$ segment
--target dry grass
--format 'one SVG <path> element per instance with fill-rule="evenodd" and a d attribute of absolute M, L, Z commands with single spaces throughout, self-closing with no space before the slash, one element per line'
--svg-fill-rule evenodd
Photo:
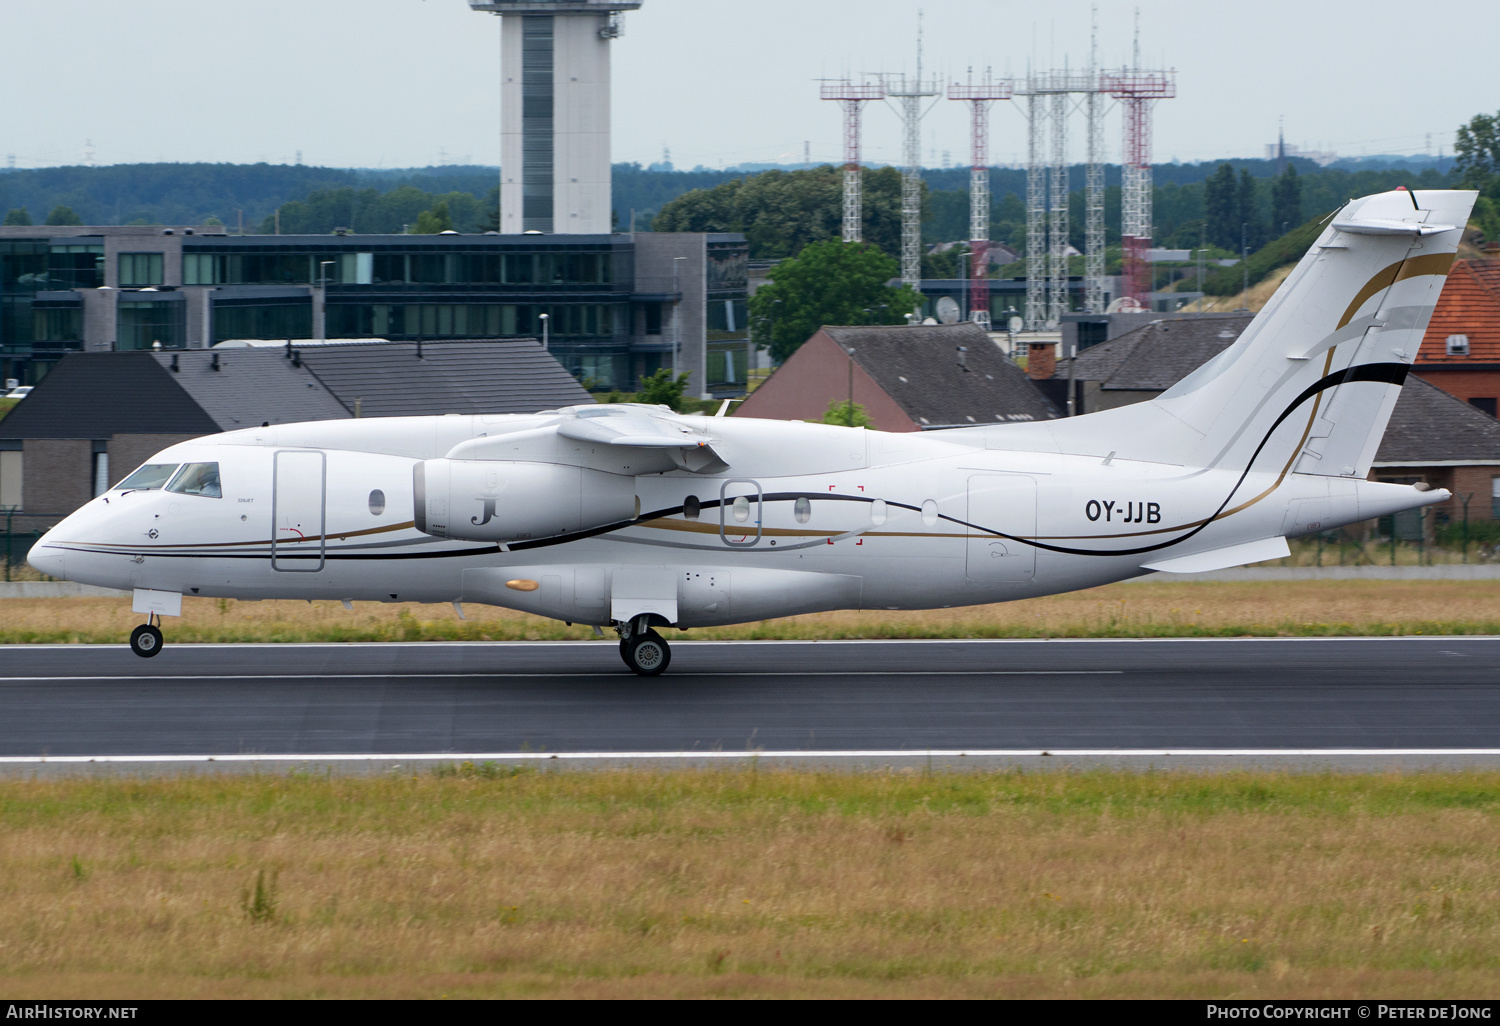
<path fill-rule="evenodd" d="M 1261 281 L 1250 286 L 1249 291 L 1226 297 L 1207 296 L 1202 299 L 1193 301 L 1182 308 L 1183 312 L 1202 312 L 1225 313 L 1240 310 L 1258 312 L 1264 308 L 1281 284 L 1296 267 L 1294 263 L 1273 270 Z M 1195 288 L 1195 279 L 1188 279 L 1185 287 Z"/>
<path fill-rule="evenodd" d="M 763 639 L 1094 637 L 1375 636 L 1431 634 L 1500 634 L 1500 587 L 1488 581 L 1355 581 L 1271 582 L 1151 582 L 1120 584 L 1086 591 L 995 605 L 942 610 L 833 612 L 691 631 L 681 637 L 700 639 Z M 165 627 L 170 642 L 258 642 L 587 639 L 591 629 L 495 608 L 469 605 L 464 622 L 446 605 L 359 603 L 349 612 L 336 602 L 254 602 L 185 598 L 182 619 L 169 618 Z M 130 599 L 0 600 L 0 643 L 122 643 L 141 618 L 130 611 Z"/>
<path fill-rule="evenodd" d="M 531 773 L 468 766 L 447 774 L 373 778 L 241 777 L 11 781 L 0 785 L 0 977 L 8 993 L 41 996 L 795 996 L 1496 996 L 1500 981 L 1500 773 L 1481 772 L 1376 776 L 1146 773 L 823 774 L 792 771 Z"/>

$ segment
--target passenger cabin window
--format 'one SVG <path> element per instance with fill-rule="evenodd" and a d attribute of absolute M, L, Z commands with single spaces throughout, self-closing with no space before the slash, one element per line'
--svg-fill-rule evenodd
<path fill-rule="evenodd" d="M 739 523 L 744 523 L 748 521 L 750 513 L 749 499 L 744 496 L 738 496 L 733 500 L 732 507 L 732 515 L 734 520 Z"/>
<path fill-rule="evenodd" d="M 811 517 L 811 507 L 810 500 L 806 497 L 800 497 L 795 501 L 794 508 L 794 516 L 797 523 L 801 524 L 805 524 L 809 522 Z"/>
<path fill-rule="evenodd" d="M 369 500 L 369 508 L 372 515 L 379 516 L 385 511 L 386 503 L 385 493 L 379 489 L 375 489 L 370 493 Z"/>
<path fill-rule="evenodd" d="M 222 495 L 220 481 L 218 463 L 188 463 L 167 487 L 167 491 L 196 496 L 218 498 Z"/>
<path fill-rule="evenodd" d="M 119 484 L 115 489 L 120 491 L 135 490 L 153 490 L 163 488 L 180 465 L 172 464 L 147 464 L 140 467 Z"/>
<path fill-rule="evenodd" d="M 693 494 L 685 497 L 683 511 L 686 519 L 695 520 L 699 519 L 701 512 L 701 503 L 699 498 Z"/>

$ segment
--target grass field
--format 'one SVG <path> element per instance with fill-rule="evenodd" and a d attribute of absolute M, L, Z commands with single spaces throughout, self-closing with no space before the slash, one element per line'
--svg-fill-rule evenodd
<path fill-rule="evenodd" d="M 1351 581 L 1271 582 L 1141 582 L 995 605 L 931 611 L 833 612 L 671 634 L 680 639 L 780 639 L 1104 637 L 1361 636 L 1435 634 L 1500 634 L 1500 583 L 1488 581 Z M 587 639 L 591 629 L 490 607 L 467 605 L 465 621 L 448 605 L 356 603 L 352 612 L 336 602 L 245 602 L 185 597 L 182 617 L 164 621 L 168 642 L 256 642 Z M 141 617 L 131 612 L 128 597 L 0 600 L 0 643 L 122 643 Z"/>
<path fill-rule="evenodd" d="M 767 770 L 538 773 L 460 766 L 447 772 L 385 777 L 262 776 L 9 780 L 0 787 L 0 988 L 7 997 L 163 996 L 1234 996 L 1496 997 L 1500 981 L 1500 772 L 1379 775 L 1240 773 L 822 773 Z"/>

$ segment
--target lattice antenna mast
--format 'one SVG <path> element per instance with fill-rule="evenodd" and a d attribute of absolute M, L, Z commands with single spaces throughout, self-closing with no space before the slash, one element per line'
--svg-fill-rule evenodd
<path fill-rule="evenodd" d="M 1028 75 L 1027 114 L 1028 126 L 1027 199 L 1027 284 L 1025 325 L 1028 332 L 1043 329 L 1047 318 L 1046 288 L 1047 246 L 1047 212 L 1046 171 L 1041 159 L 1047 112 L 1044 95 L 1029 91 L 1030 79 Z"/>
<path fill-rule="evenodd" d="M 881 83 L 856 84 L 847 79 L 834 81 L 824 82 L 821 88 L 821 99 L 839 102 L 843 114 L 844 132 L 843 213 L 843 242 L 862 242 L 861 122 L 864 103 L 885 98 Z"/>
<path fill-rule="evenodd" d="M 1107 308 L 1105 268 L 1104 177 L 1104 118 L 1105 96 L 1099 88 L 1096 4 L 1092 10 L 1090 61 L 1087 75 L 1094 85 L 1086 94 L 1087 150 L 1085 204 L 1085 285 L 1084 308 L 1086 313 L 1103 314 Z"/>
<path fill-rule="evenodd" d="M 987 70 L 983 81 L 974 84 L 971 73 L 968 83 L 950 85 L 948 98 L 970 103 L 972 119 L 970 262 L 969 319 L 988 331 L 991 324 L 988 266 L 990 195 L 989 147 L 988 141 L 991 106 L 995 101 L 1012 99 L 1014 84 L 1009 80 L 994 81 Z"/>
<path fill-rule="evenodd" d="M 942 96 L 940 84 L 922 79 L 922 31 L 919 19 L 917 68 L 915 77 L 893 76 L 885 82 L 885 96 L 898 101 L 904 129 L 902 211 L 902 240 L 901 271 L 903 284 L 919 292 L 921 287 L 921 120 L 930 108 L 924 109 L 923 100 Z"/>
<path fill-rule="evenodd" d="M 1057 327 L 1068 308 L 1068 205 L 1067 118 L 1070 108 L 1070 94 L 1091 92 L 1097 85 L 1092 75 L 1064 70 L 1029 74 L 1023 86 L 1016 89 L 1016 94 L 1028 97 L 1029 142 L 1028 161 L 1027 328 L 1032 331 Z M 1048 139 L 1050 127 L 1050 156 L 1044 160 L 1043 151 Z"/>
<path fill-rule="evenodd" d="M 1153 282 L 1148 252 L 1152 237 L 1152 108 L 1156 100 L 1176 97 L 1175 71 L 1148 71 L 1140 69 L 1138 25 L 1133 67 L 1101 75 L 1100 87 L 1110 96 L 1123 102 L 1123 187 L 1122 191 L 1124 270 L 1123 295 L 1134 299 L 1143 306 L 1149 307 Z"/>

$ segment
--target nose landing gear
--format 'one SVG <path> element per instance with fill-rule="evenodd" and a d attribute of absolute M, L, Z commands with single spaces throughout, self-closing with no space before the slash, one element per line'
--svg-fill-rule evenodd
<path fill-rule="evenodd" d="M 667 642 L 654 630 L 650 628 L 648 616 L 638 616 L 632 620 L 617 624 L 616 629 L 620 636 L 620 654 L 627 667 L 640 676 L 657 676 L 664 672 L 670 663 L 671 655 Z"/>
<path fill-rule="evenodd" d="M 148 614 L 148 622 L 135 628 L 130 637 L 130 647 L 135 654 L 144 658 L 149 658 L 158 654 L 164 643 L 162 632 L 156 624 L 160 621 L 155 614 Z"/>

